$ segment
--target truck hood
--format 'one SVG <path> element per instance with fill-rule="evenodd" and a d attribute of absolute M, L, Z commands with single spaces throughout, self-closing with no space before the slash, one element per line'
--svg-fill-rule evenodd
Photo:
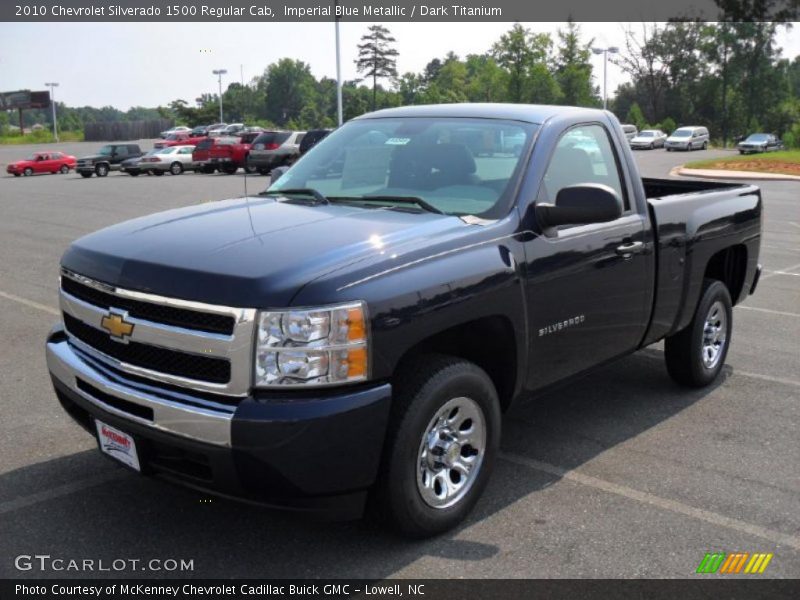
<path fill-rule="evenodd" d="M 82 157 L 81 157 L 77 160 L 81 161 L 94 161 L 102 159 L 108 159 L 112 158 L 108 155 L 94 154 L 96 155 L 90 155 Z"/>
<path fill-rule="evenodd" d="M 118 224 L 81 238 L 71 245 L 62 258 L 62 265 L 69 270 L 109 284 L 133 290 L 227 306 L 255 308 L 288 306 L 295 295 L 304 285 L 330 272 L 363 260 L 370 260 L 378 270 L 384 256 L 388 260 L 448 236 L 457 236 L 471 227 L 457 217 L 388 209 L 383 207 L 365 208 L 342 205 L 309 205 L 250 197 L 216 202 L 159 213 Z"/>

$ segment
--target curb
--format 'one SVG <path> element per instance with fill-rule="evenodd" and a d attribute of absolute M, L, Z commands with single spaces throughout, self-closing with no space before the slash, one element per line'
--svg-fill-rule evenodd
<path fill-rule="evenodd" d="M 743 171 L 727 170 L 697 169 L 687 169 L 681 165 L 674 168 L 670 171 L 670 176 L 680 176 L 707 179 L 761 180 L 766 181 L 795 181 L 800 182 L 800 176 Z"/>

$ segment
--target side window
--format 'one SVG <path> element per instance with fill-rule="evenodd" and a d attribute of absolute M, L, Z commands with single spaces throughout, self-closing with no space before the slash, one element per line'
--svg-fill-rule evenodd
<path fill-rule="evenodd" d="M 554 203 L 559 191 L 566 187 L 590 183 L 603 184 L 615 190 L 623 201 L 625 211 L 630 210 L 630 204 L 623 187 L 616 157 L 607 132 L 601 125 L 582 125 L 573 128 L 564 133 L 557 144 L 544 177 L 543 184 L 539 192 L 538 201 Z"/>
<path fill-rule="evenodd" d="M 128 154 L 128 150 L 127 146 L 119 146 L 115 148 L 115 152 L 118 157 L 126 157 Z"/>
<path fill-rule="evenodd" d="M 306 134 L 298 134 L 294 142 L 294 144 L 295 144 L 299 145 L 302 141 Z"/>

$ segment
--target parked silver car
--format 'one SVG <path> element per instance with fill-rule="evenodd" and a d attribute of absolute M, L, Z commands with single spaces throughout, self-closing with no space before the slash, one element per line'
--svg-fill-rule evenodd
<path fill-rule="evenodd" d="M 630 140 L 630 146 L 634 149 L 652 149 L 658 147 L 663 147 L 667 138 L 667 134 L 660 130 L 656 129 L 650 129 L 646 130 L 643 130 Z"/>
<path fill-rule="evenodd" d="M 631 124 L 622 124 L 621 126 L 624 134 L 626 138 L 629 142 L 638 135 L 638 130 L 636 126 Z"/>
<path fill-rule="evenodd" d="M 706 127 L 694 126 L 685 126 L 677 129 L 666 139 L 665 144 L 666 151 L 679 150 L 685 150 L 690 151 L 694 149 L 707 149 L 710 138 L 709 132 Z"/>
<path fill-rule="evenodd" d="M 290 131 L 265 131 L 253 140 L 248 159 L 248 165 L 255 170 L 264 175 L 268 174 L 274 167 L 292 164 L 300 155 L 299 146 L 306 132 Z"/>
<path fill-rule="evenodd" d="M 155 175 L 162 175 L 166 172 L 170 172 L 173 175 L 180 175 L 185 170 L 194 170 L 196 165 L 193 161 L 192 154 L 194 147 L 193 145 L 182 145 L 180 146 L 174 146 L 158 149 L 153 153 L 143 158 L 139 166 L 141 171 L 148 171 Z"/>

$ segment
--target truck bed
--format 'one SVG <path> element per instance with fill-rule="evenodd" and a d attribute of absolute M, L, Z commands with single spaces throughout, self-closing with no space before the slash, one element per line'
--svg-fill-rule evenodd
<path fill-rule="evenodd" d="M 755 185 L 707 181 L 642 178 L 655 237 L 656 257 L 656 284 L 651 324 L 644 345 L 650 344 L 686 326 L 692 315 L 706 276 L 738 282 L 730 291 L 734 305 L 749 294 L 756 271 L 760 239 L 762 204 L 759 190 Z"/>
<path fill-rule="evenodd" d="M 660 200 L 668 196 L 688 194 L 703 192 L 717 191 L 742 187 L 743 189 L 750 186 L 734 183 L 711 181 L 652 178 L 642 178 L 646 197 L 649 200 Z"/>

